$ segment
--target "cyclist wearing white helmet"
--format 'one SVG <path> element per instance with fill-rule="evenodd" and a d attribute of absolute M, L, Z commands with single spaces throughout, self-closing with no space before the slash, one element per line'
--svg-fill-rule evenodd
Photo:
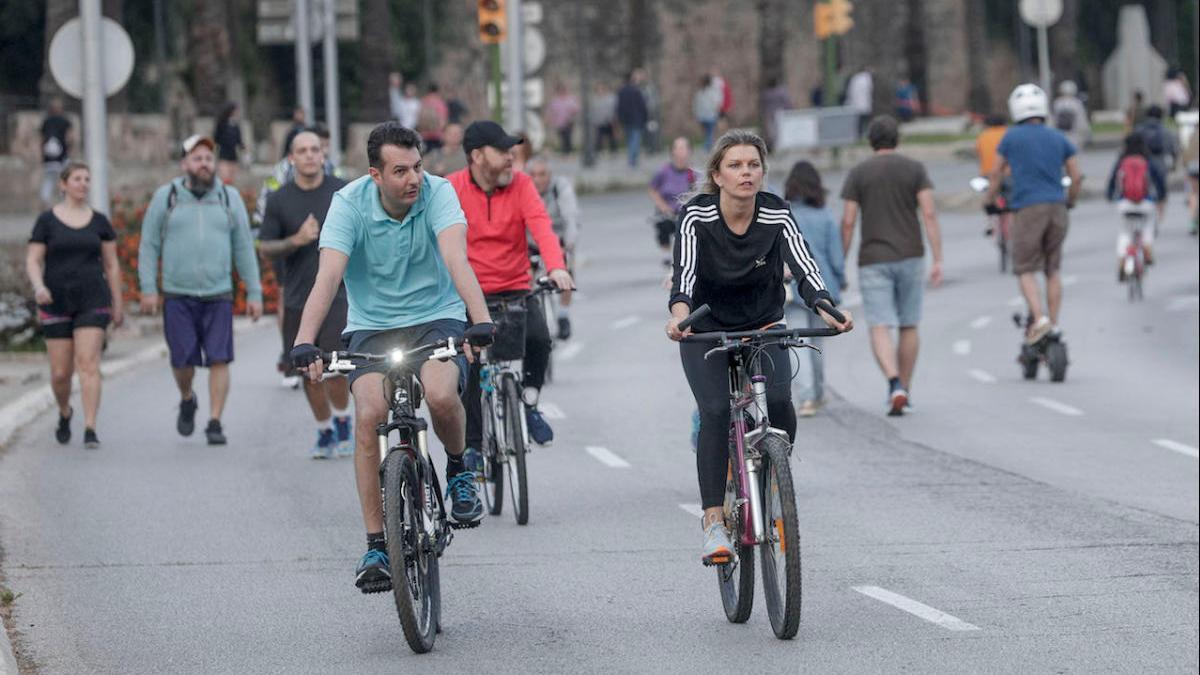
<path fill-rule="evenodd" d="M 985 204 L 994 204 L 1006 171 L 1011 169 L 1011 187 L 1008 205 L 1016 213 L 1012 241 L 1013 267 L 1032 319 L 1026 338 L 1030 344 L 1036 343 L 1057 327 L 1062 300 L 1062 286 L 1060 274 L 1062 246 L 1067 234 L 1067 210 L 1073 206 L 1079 192 L 1081 180 L 1076 157 L 1076 148 L 1061 132 L 1046 125 L 1049 109 L 1047 94 L 1034 84 L 1022 84 L 1015 88 L 1008 100 L 1009 111 L 1014 124 L 1006 133 L 997 149 L 998 157 L 991 176 Z M 1040 270 L 1046 277 L 1046 302 L 1043 306 L 1036 275 Z M 1072 181 L 1065 195 L 1062 180 L 1064 169 Z"/>

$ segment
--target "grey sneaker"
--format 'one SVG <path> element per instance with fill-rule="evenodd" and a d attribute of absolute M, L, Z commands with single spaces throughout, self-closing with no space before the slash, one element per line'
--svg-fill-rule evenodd
<path fill-rule="evenodd" d="M 707 566 L 730 563 L 733 558 L 733 545 L 730 539 L 722 521 L 718 520 L 710 524 L 704 531 L 704 542 L 702 552 L 702 563 Z"/>

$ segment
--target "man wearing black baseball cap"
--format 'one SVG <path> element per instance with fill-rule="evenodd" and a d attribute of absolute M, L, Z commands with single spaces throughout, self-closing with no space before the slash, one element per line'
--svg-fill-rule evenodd
<path fill-rule="evenodd" d="M 527 232 L 531 234 L 539 249 L 551 280 L 568 296 L 574 284 L 566 268 L 561 247 L 535 185 L 529 176 L 513 169 L 513 146 L 524 142 L 493 121 L 476 121 L 465 130 L 463 143 L 469 166 L 446 177 L 456 191 L 467 220 L 467 256 L 486 297 L 518 300 L 527 296 L 531 288 L 531 280 Z M 526 406 L 526 418 L 530 435 L 539 445 L 548 445 L 553 439 L 553 432 L 536 407 L 549 361 L 551 345 L 549 330 L 537 298 L 526 300 L 526 338 L 522 397 Z M 477 458 L 482 436 L 478 368 L 472 367 L 464 398 L 467 414 L 467 462 Z"/>

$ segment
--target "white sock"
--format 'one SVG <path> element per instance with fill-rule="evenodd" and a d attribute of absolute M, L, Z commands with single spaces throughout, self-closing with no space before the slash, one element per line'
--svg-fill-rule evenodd
<path fill-rule="evenodd" d="M 348 417 L 350 414 L 350 408 L 349 403 L 346 408 L 342 409 L 335 407 L 331 406 L 332 413 L 335 418 L 339 418 Z"/>
<path fill-rule="evenodd" d="M 522 401 L 528 406 L 536 408 L 540 395 L 540 389 L 529 387 L 525 387 L 522 392 Z"/>
<path fill-rule="evenodd" d="M 318 432 L 322 432 L 326 430 L 332 430 L 332 419 L 327 419 L 325 420 L 318 420 L 316 423 Z"/>

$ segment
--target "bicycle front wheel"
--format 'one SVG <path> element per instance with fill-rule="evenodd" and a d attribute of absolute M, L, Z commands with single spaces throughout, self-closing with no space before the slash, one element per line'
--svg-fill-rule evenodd
<path fill-rule="evenodd" d="M 503 506 L 504 486 L 504 469 L 500 458 L 503 451 L 497 439 L 493 394 L 484 392 L 481 404 L 483 423 L 483 472 L 477 478 L 484 503 L 490 515 L 500 515 Z"/>
<path fill-rule="evenodd" d="M 506 377 L 503 382 L 506 432 L 508 443 L 508 460 L 506 464 L 510 491 L 514 509 L 514 515 L 518 525 L 527 525 L 529 516 L 528 493 L 526 466 L 527 451 L 525 429 L 523 423 L 524 406 L 520 396 L 519 385 L 514 377 Z"/>
<path fill-rule="evenodd" d="M 440 616 L 440 588 L 434 514 L 437 496 L 432 493 L 432 480 L 426 480 L 415 459 L 406 450 L 394 450 L 385 460 L 382 473 L 385 525 L 389 561 L 396 607 L 406 641 L 415 653 L 426 653 L 433 648 Z"/>
<path fill-rule="evenodd" d="M 764 469 L 761 486 L 765 528 L 764 539 L 759 545 L 764 596 L 771 625 L 776 636 L 781 639 L 792 639 L 797 633 L 800 625 L 802 594 L 801 559 L 798 517 L 792 477 L 789 462 L 788 442 L 771 433 L 762 439 L 760 449 L 764 458 Z"/>

